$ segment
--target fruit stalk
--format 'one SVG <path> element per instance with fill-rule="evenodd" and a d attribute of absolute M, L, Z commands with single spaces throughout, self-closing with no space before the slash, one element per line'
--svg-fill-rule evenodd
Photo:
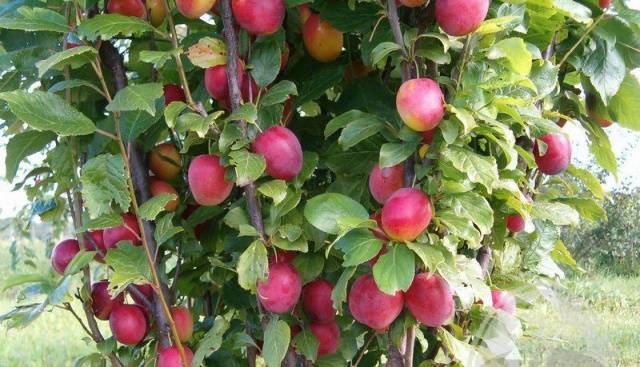
<path fill-rule="evenodd" d="M 147 170 L 134 142 L 129 144 L 130 151 L 129 155 L 121 138 L 119 123 L 119 116 L 115 116 L 117 137 L 119 146 L 127 172 L 127 178 L 133 213 L 136 217 L 141 230 L 142 243 L 150 268 L 156 297 L 154 297 L 154 312 L 158 324 L 160 343 L 161 347 L 169 347 L 171 342 L 166 331 L 168 325 L 175 344 L 179 352 L 183 366 L 188 366 L 187 359 L 168 305 L 166 299 L 166 285 L 161 282 L 157 270 L 157 246 L 153 236 L 154 232 L 153 223 L 141 219 L 139 215 L 138 199 L 135 190 L 139 191 L 141 200 L 146 201 L 150 196 L 146 175 Z M 109 66 L 114 76 L 117 91 L 127 86 L 127 80 L 121 56 L 111 42 L 107 41 L 100 46 L 100 56 L 105 65 Z M 104 81 L 103 73 L 98 73 L 100 80 Z M 109 102 L 111 98 L 107 89 L 105 89 Z"/>

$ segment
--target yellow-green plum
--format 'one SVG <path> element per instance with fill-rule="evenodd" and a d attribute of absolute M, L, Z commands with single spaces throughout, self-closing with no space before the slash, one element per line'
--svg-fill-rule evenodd
<path fill-rule="evenodd" d="M 166 16 L 166 10 L 163 4 L 164 0 L 146 0 L 145 2 L 151 24 L 155 27 L 160 26 L 163 22 Z"/>
<path fill-rule="evenodd" d="M 399 114 L 406 125 L 413 130 L 419 132 L 423 132 L 432 130 L 438 126 L 442 119 L 445 111 L 444 104 L 444 96 L 440 87 L 435 81 L 427 78 L 420 78 L 406 81 L 401 86 L 396 97 L 396 106 Z"/>
<path fill-rule="evenodd" d="M 216 0 L 176 0 L 176 6 L 178 10 L 181 14 L 187 18 L 192 19 L 198 19 L 207 12 L 211 10 Z"/>
<path fill-rule="evenodd" d="M 305 23 L 303 29 L 303 39 L 305 47 L 310 55 L 315 59 L 321 62 L 326 63 L 336 60 L 341 55 L 343 44 L 343 33 L 334 28 L 329 22 L 322 20 L 318 14 L 311 14 Z"/>
<path fill-rule="evenodd" d="M 157 178 L 166 181 L 170 181 L 176 178 L 180 174 L 182 166 L 179 152 L 173 144 L 167 143 L 162 143 L 153 148 L 149 155 L 149 168 Z"/>

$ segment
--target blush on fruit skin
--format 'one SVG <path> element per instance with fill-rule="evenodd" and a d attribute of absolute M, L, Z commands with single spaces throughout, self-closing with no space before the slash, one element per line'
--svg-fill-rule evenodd
<path fill-rule="evenodd" d="M 381 220 L 383 228 L 388 237 L 394 240 L 403 242 L 415 240 L 428 226 L 432 217 L 432 210 L 430 201 L 428 196 L 420 190 L 413 188 L 406 188 L 396 191 L 386 202 L 381 213 Z"/>
<path fill-rule="evenodd" d="M 170 181 L 176 178 L 180 174 L 182 165 L 181 162 L 180 155 L 177 149 L 173 144 L 167 143 L 162 143 L 153 148 L 149 155 L 149 168 L 157 178 L 166 181 Z"/>
<path fill-rule="evenodd" d="M 403 187 L 404 187 L 404 166 L 402 163 L 395 166 L 384 168 L 380 168 L 379 164 L 375 165 L 370 174 L 368 183 L 370 191 L 374 199 L 380 204 L 384 204 L 389 197 L 395 192 Z"/>
<path fill-rule="evenodd" d="M 184 343 L 191 339 L 193 332 L 193 321 L 190 311 L 185 307 L 175 307 L 171 309 L 171 316 L 175 323 L 178 334 L 180 341 Z"/>
<path fill-rule="evenodd" d="M 179 351 L 177 347 L 173 346 L 162 350 L 158 353 L 156 367 L 183 367 L 181 357 Z M 187 346 L 183 345 L 183 349 L 187 363 L 191 365 L 193 357 L 193 352 Z"/>
<path fill-rule="evenodd" d="M 179 12 L 184 16 L 190 19 L 197 19 L 199 18 L 212 8 L 216 0 L 176 0 L 176 7 Z"/>
<path fill-rule="evenodd" d="M 107 5 L 107 13 L 117 14 L 136 17 L 144 19 L 146 16 L 146 11 L 145 6 L 142 1 L 138 0 L 110 0 Z"/>
<path fill-rule="evenodd" d="M 253 152 L 264 157 L 267 165 L 266 171 L 270 176 L 287 181 L 291 180 L 297 176 L 301 171 L 303 160 L 302 148 L 298 139 L 292 131 L 282 126 L 277 125 L 271 127 L 258 135 L 252 146 Z"/>
<path fill-rule="evenodd" d="M 389 239 L 386 235 L 382 229 L 382 227 L 381 214 L 379 212 L 371 214 L 369 218 L 376 221 L 377 225 L 377 227 L 372 229 L 371 230 L 375 237 L 383 241 L 387 242 L 390 240 Z"/>
<path fill-rule="evenodd" d="M 427 131 L 422 133 L 423 139 L 422 138 L 423 143 L 430 145 L 432 144 L 435 136 L 436 130 L 437 129 L 433 129 L 429 131 Z"/>
<path fill-rule="evenodd" d="M 511 315 L 515 315 L 517 307 L 516 304 L 516 300 L 514 296 L 510 293 L 506 291 L 498 290 L 492 290 L 492 295 L 493 307 L 504 311 Z"/>
<path fill-rule="evenodd" d="M 178 194 L 176 190 L 169 184 L 161 180 L 153 180 L 149 186 L 150 193 L 154 197 L 164 194 L 172 194 L 176 195 L 176 198 L 168 202 L 165 206 L 165 210 L 168 212 L 175 212 L 178 208 L 180 203 L 180 199 Z"/>
<path fill-rule="evenodd" d="M 132 287 L 139 291 L 146 299 L 147 302 L 153 302 L 154 290 L 151 285 L 147 283 L 148 284 L 131 285 L 130 288 Z M 137 293 L 129 291 L 130 295 L 136 304 L 146 309 L 146 303 Z"/>
<path fill-rule="evenodd" d="M 534 146 L 534 156 L 538 167 L 541 172 L 548 175 L 556 175 L 564 172 L 568 167 L 570 163 L 572 154 L 572 147 L 570 142 L 565 135 L 558 133 L 550 133 L 540 138 L 547 146 L 547 150 L 543 156 L 539 150 L 537 140 Z"/>
<path fill-rule="evenodd" d="M 405 303 L 410 311 L 418 321 L 427 326 L 432 327 L 438 327 L 443 325 L 452 318 L 455 311 L 455 304 L 452 291 L 448 283 L 437 274 L 432 274 L 422 273 L 415 276 L 411 286 L 405 294 Z"/>
<path fill-rule="evenodd" d="M 299 12 L 300 20 L 302 25 L 304 25 L 308 19 L 312 14 L 312 12 L 309 7 L 310 6 L 306 3 L 298 6 L 297 8 Z"/>
<path fill-rule="evenodd" d="M 399 0 L 399 3 L 404 6 L 412 8 L 421 6 L 425 4 L 427 0 Z"/>
<path fill-rule="evenodd" d="M 68 239 L 62 241 L 56 245 L 53 249 L 51 256 L 51 263 L 53 268 L 58 274 L 63 275 L 68 265 L 73 259 L 80 250 L 80 247 L 78 241 L 74 239 Z"/>
<path fill-rule="evenodd" d="M 124 301 L 124 294 L 120 294 L 114 298 L 112 298 L 108 291 L 109 282 L 106 279 L 93 284 L 91 288 L 92 310 L 95 317 L 101 320 L 108 320 L 112 310 L 116 306 L 122 304 Z"/>
<path fill-rule="evenodd" d="M 275 313 L 285 313 L 290 311 L 298 301 L 302 288 L 302 284 L 301 277 L 292 265 L 282 262 L 269 264 L 269 272 L 267 281 L 259 281 L 257 285 L 257 290 L 259 301 L 267 311 Z"/>
<path fill-rule="evenodd" d="M 386 294 L 379 290 L 372 275 L 366 274 L 357 279 L 353 284 L 349 293 L 349 309 L 353 317 L 359 322 L 379 332 L 384 332 L 398 316 L 402 311 L 404 303 L 404 298 L 402 293 L 398 291 L 393 295 Z"/>
<path fill-rule="evenodd" d="M 513 214 L 515 215 L 510 215 L 506 217 L 506 223 L 507 229 L 513 233 L 517 233 L 523 231 L 525 227 L 525 222 L 521 215 L 517 214 Z"/>
<path fill-rule="evenodd" d="M 181 86 L 173 84 L 168 84 L 163 86 L 165 103 L 165 106 L 169 105 L 172 102 L 177 101 L 182 102 L 186 102 L 185 94 Z"/>
<path fill-rule="evenodd" d="M 309 327 L 319 343 L 317 352 L 319 356 L 323 356 L 333 354 L 339 349 L 340 339 L 341 332 L 335 321 L 330 321 L 326 323 L 318 322 L 312 322 Z"/>
<path fill-rule="evenodd" d="M 427 78 L 407 80 L 401 86 L 396 97 L 396 106 L 399 114 L 406 125 L 413 130 L 419 132 L 429 131 L 435 129 L 439 124 L 443 118 L 445 112 L 444 101 L 444 96 L 440 87 L 435 81 Z"/>
<path fill-rule="evenodd" d="M 604 9 L 609 7 L 611 4 L 611 0 L 599 0 L 599 4 L 600 8 Z"/>
<path fill-rule="evenodd" d="M 322 323 L 330 322 L 335 319 L 336 311 L 333 305 L 333 301 L 331 298 L 331 294 L 333 290 L 333 285 L 325 279 L 318 279 L 305 285 L 302 291 L 302 300 L 304 309 L 308 316 Z"/>
<path fill-rule="evenodd" d="M 206 69 L 204 77 L 206 90 L 215 99 L 219 101 L 225 101 L 229 96 L 229 91 L 227 73 L 227 64 L 223 65 L 220 65 Z M 239 84 L 242 85 L 245 74 L 243 70 L 244 66 L 241 61 L 238 61 L 237 75 Z"/>
<path fill-rule="evenodd" d="M 290 49 L 287 43 L 285 41 L 282 48 L 281 57 L 280 72 L 284 71 L 288 63 L 288 62 L 290 55 Z"/>
<path fill-rule="evenodd" d="M 149 14 L 149 19 L 151 23 L 154 27 L 159 27 L 163 22 L 166 16 L 166 10 L 163 4 L 163 0 L 145 0 L 146 8 Z"/>
<path fill-rule="evenodd" d="M 268 258 L 268 263 L 270 264 L 278 262 L 282 262 L 292 264 L 292 263 L 295 258 L 299 253 L 294 251 L 280 250 L 279 248 L 277 251 L 276 249 L 276 254 L 270 255 Z"/>
<path fill-rule="evenodd" d="M 103 237 L 103 230 L 96 230 L 90 231 L 85 233 L 84 238 L 84 242 L 85 246 L 88 251 L 96 251 L 95 260 L 101 263 L 104 263 L 104 259 L 99 253 L 106 254 L 106 248 L 104 244 Z"/>
<path fill-rule="evenodd" d="M 131 214 L 123 214 L 122 216 L 124 223 L 121 225 L 116 227 L 105 229 L 103 232 L 103 237 L 104 245 L 107 250 L 116 246 L 117 243 L 121 241 L 131 241 L 134 246 L 138 246 L 142 244 L 139 225 L 136 217 Z"/>
<path fill-rule="evenodd" d="M 127 345 L 135 345 L 141 342 L 146 335 L 148 326 L 146 316 L 140 307 L 136 305 L 129 305 L 124 304 L 113 307 L 109 320 L 110 327 L 113 335 L 118 342 Z"/>
<path fill-rule="evenodd" d="M 229 195 L 233 189 L 234 183 L 225 179 L 226 168 L 220 164 L 220 156 L 214 155 L 201 155 L 194 158 L 189 166 L 188 175 L 189 186 L 196 202 L 203 206 L 214 206 L 223 202 Z"/>
<path fill-rule="evenodd" d="M 267 35 L 276 32 L 281 26 L 283 22 L 285 14 L 285 8 L 283 0 L 232 0 L 232 8 L 235 19 L 239 25 L 253 35 Z"/>
<path fill-rule="evenodd" d="M 327 21 L 321 20 L 320 16 L 312 13 L 306 21 L 303 28 L 303 39 L 305 47 L 311 56 L 318 61 L 325 63 L 331 62 L 337 59 L 341 54 L 343 46 L 343 33 L 338 31 Z"/>
<path fill-rule="evenodd" d="M 489 8 L 490 0 L 437 0 L 435 6 L 436 20 L 438 24 L 444 32 L 452 36 L 464 36 L 475 31 L 485 19 Z"/>

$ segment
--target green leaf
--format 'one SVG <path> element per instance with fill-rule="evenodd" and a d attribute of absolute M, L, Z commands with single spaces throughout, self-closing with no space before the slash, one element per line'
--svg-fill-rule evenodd
<path fill-rule="evenodd" d="M 272 180 L 262 184 L 258 187 L 258 191 L 265 196 L 271 198 L 274 202 L 274 204 L 278 204 L 283 201 L 286 197 L 287 193 L 287 185 L 285 181 L 281 180 Z"/>
<path fill-rule="evenodd" d="M 349 123 L 343 130 L 337 142 L 342 146 L 343 150 L 347 150 L 364 140 L 372 136 L 385 129 L 385 123 L 374 116 L 370 115 L 367 117 L 355 120 Z"/>
<path fill-rule="evenodd" d="M 446 150 L 442 151 L 442 158 L 440 165 L 450 163 L 456 169 L 461 172 L 466 174 L 470 181 L 481 184 L 486 187 L 488 192 L 491 192 L 493 184 L 498 180 L 498 173 L 496 161 L 493 157 L 482 156 L 470 150 L 456 146 L 449 146 Z"/>
<path fill-rule="evenodd" d="M 183 227 L 173 225 L 173 220 L 175 213 L 170 213 L 163 215 L 160 219 L 156 221 L 156 226 L 154 234 L 158 247 L 159 246 L 167 241 L 180 232 L 184 231 Z"/>
<path fill-rule="evenodd" d="M 175 101 L 166 106 L 164 112 L 164 116 L 168 127 L 172 128 L 176 127 L 178 118 L 183 111 L 189 107 L 185 103 L 180 101 Z"/>
<path fill-rule="evenodd" d="M 314 3 L 315 9 L 319 11 L 322 19 L 327 21 L 335 28 L 342 32 L 351 32 L 364 33 L 370 30 L 372 26 L 379 17 L 379 12 L 382 10 L 380 6 L 371 2 L 358 2 L 350 6 L 348 1 L 323 1 Z"/>
<path fill-rule="evenodd" d="M 492 60 L 505 58 L 512 70 L 521 75 L 527 75 L 530 73 L 532 66 L 532 56 L 525 43 L 522 38 L 508 38 L 498 42 L 491 47 L 487 53 L 487 57 Z"/>
<path fill-rule="evenodd" d="M 230 326 L 229 322 L 221 316 L 217 315 L 212 326 L 200 341 L 197 349 L 193 357 L 192 366 L 200 366 L 206 357 L 220 349 L 223 342 L 223 336 Z"/>
<path fill-rule="evenodd" d="M 332 292 L 331 297 L 334 307 L 340 315 L 342 312 L 342 306 L 344 302 L 346 302 L 347 297 L 347 293 L 348 283 L 355 273 L 357 269 L 356 267 L 351 267 L 349 268 L 345 268 L 339 278 Z"/>
<path fill-rule="evenodd" d="M 257 119 L 257 107 L 252 103 L 245 103 L 240 106 L 223 121 L 227 122 L 238 121 L 243 120 L 251 124 L 255 124 Z"/>
<path fill-rule="evenodd" d="M 302 278 L 304 284 L 305 284 L 318 278 L 322 273 L 325 264 L 325 260 L 322 254 L 318 253 L 310 253 L 306 254 L 298 254 L 294 259 L 292 263 L 295 267 Z"/>
<path fill-rule="evenodd" d="M 640 83 L 636 77 L 628 72 L 616 95 L 611 100 L 609 110 L 612 118 L 622 126 L 629 129 L 640 131 L 640 101 Z"/>
<path fill-rule="evenodd" d="M 166 63 L 168 61 L 175 57 L 178 57 L 181 53 L 181 49 L 173 49 L 166 51 L 155 51 L 145 50 L 141 51 L 139 55 L 140 61 L 148 63 L 153 64 L 155 68 L 159 69 L 163 67 Z"/>
<path fill-rule="evenodd" d="M 90 251 L 80 250 L 74 257 L 70 263 L 66 266 L 64 273 L 66 275 L 72 275 L 77 273 L 83 269 L 86 266 L 95 258 L 96 252 L 94 251 Z"/>
<path fill-rule="evenodd" d="M 369 216 L 367 210 L 358 202 L 344 195 L 335 193 L 326 193 L 315 197 L 309 200 L 305 206 L 304 211 L 305 218 L 315 227 L 329 234 L 339 234 L 340 230 L 339 221 L 343 218 L 357 218 L 363 220 L 367 220 Z"/>
<path fill-rule="evenodd" d="M 554 6 L 558 9 L 564 14 L 579 22 L 586 24 L 592 22 L 591 15 L 592 15 L 591 10 L 587 7 L 575 1 L 571 0 L 553 0 Z"/>
<path fill-rule="evenodd" d="M 165 210 L 165 206 L 170 202 L 178 197 L 174 194 L 165 193 L 157 196 L 153 197 L 141 205 L 139 209 L 139 213 L 140 217 L 144 220 L 151 221 L 155 220 L 160 213 Z"/>
<path fill-rule="evenodd" d="M 312 362 L 315 362 L 317 358 L 317 351 L 319 346 L 319 342 L 315 336 L 312 332 L 308 330 L 304 330 L 296 335 L 293 340 L 293 345 L 299 353 L 300 353 Z"/>
<path fill-rule="evenodd" d="M 264 334 L 264 345 L 262 351 L 262 355 L 265 361 L 267 367 L 280 367 L 282 362 L 289 347 L 290 339 L 290 329 L 288 325 L 285 321 L 279 320 L 275 317 L 272 318 L 267 325 Z"/>
<path fill-rule="evenodd" d="M 351 110 L 341 114 L 330 120 L 327 124 L 325 128 L 324 133 L 325 138 L 329 137 L 339 130 L 343 128 L 353 121 L 364 118 L 368 117 L 377 118 L 373 115 L 371 115 L 358 110 Z"/>
<path fill-rule="evenodd" d="M 120 128 L 121 138 L 125 141 L 132 141 L 151 128 L 154 124 L 158 122 L 162 116 L 161 114 L 150 115 L 146 112 L 141 110 L 136 110 L 134 111 L 125 111 L 120 114 Z M 156 105 L 156 109 L 162 109 L 164 104 L 164 100 L 160 98 L 155 101 Z"/>
<path fill-rule="evenodd" d="M 239 259 L 237 264 L 238 282 L 242 288 L 252 291 L 256 290 L 257 281 L 266 279 L 268 275 L 268 262 L 267 251 L 264 245 L 261 241 L 254 241 L 242 254 Z"/>
<path fill-rule="evenodd" d="M 63 15 L 55 11 L 38 7 L 34 8 L 23 6 L 17 10 L 19 17 L 12 14 L 0 17 L 0 28 L 28 31 L 47 31 L 64 33 L 69 31 L 69 27 Z"/>
<path fill-rule="evenodd" d="M 250 63 L 253 67 L 251 74 L 258 86 L 265 87 L 272 83 L 276 78 L 280 72 L 281 58 L 281 50 L 278 42 L 274 37 L 271 37 L 267 40 L 262 39 L 254 44 L 251 53 Z"/>
<path fill-rule="evenodd" d="M 485 198 L 474 192 L 468 192 L 466 193 L 446 196 L 442 201 L 437 204 L 445 206 L 453 210 L 456 215 L 466 218 L 470 220 L 477 225 L 483 235 L 486 235 L 491 233 L 494 221 L 494 213 L 489 203 Z"/>
<path fill-rule="evenodd" d="M 6 146 L 5 169 L 5 178 L 11 182 L 15 177 L 20 163 L 28 157 L 42 150 L 52 141 L 56 138 L 56 134 L 45 131 L 34 131 L 30 130 L 12 136 Z"/>
<path fill-rule="evenodd" d="M 156 115 L 156 100 L 164 95 L 162 84 L 158 83 L 145 83 L 147 84 L 131 85 L 126 87 L 118 92 L 110 103 L 107 105 L 106 110 L 113 112 L 132 111 L 140 110 L 145 111 L 151 115 Z"/>
<path fill-rule="evenodd" d="M 76 109 L 63 99 L 55 94 L 36 90 L 29 92 L 22 90 L 0 93 L 0 99 L 7 101 L 10 109 L 21 120 L 22 120 L 35 129 L 52 131 L 62 136 L 85 135 L 95 132 L 95 126 L 92 121 Z"/>
<path fill-rule="evenodd" d="M 415 260 L 413 252 L 408 249 L 406 245 L 400 244 L 389 248 L 387 253 L 381 256 L 373 268 L 373 275 L 378 288 L 383 292 L 392 295 L 401 290 L 404 291 L 408 290 L 415 276 Z"/>
<path fill-rule="evenodd" d="M 122 225 L 123 221 L 122 216 L 118 213 L 112 213 L 114 212 L 105 214 L 93 219 L 83 218 L 84 224 L 82 228 L 78 229 L 77 233 L 82 233 L 91 230 L 104 229 L 116 227 Z"/>
<path fill-rule="evenodd" d="M 155 28 L 149 23 L 141 18 L 125 16 L 118 14 L 101 14 L 85 20 L 78 26 L 78 37 L 85 37 L 91 41 L 95 41 L 99 36 L 103 39 L 110 39 L 118 35 L 127 36 L 140 35 L 146 32 L 154 32 Z"/>
<path fill-rule="evenodd" d="M 441 221 L 452 235 L 459 237 L 467 242 L 470 248 L 480 248 L 480 242 L 482 238 L 481 233 L 477 230 L 472 221 L 468 218 L 460 216 L 453 211 L 448 209 L 444 210 L 439 210 L 436 214 L 437 220 Z"/>
<path fill-rule="evenodd" d="M 445 259 L 443 253 L 434 246 L 430 245 L 407 242 L 406 246 L 414 252 L 422 261 L 425 267 L 431 272 L 435 272 L 440 264 L 445 263 Z"/>
<path fill-rule="evenodd" d="M 551 256 L 555 262 L 566 265 L 570 267 L 575 270 L 578 269 L 576 260 L 573 257 L 570 252 L 566 247 L 564 243 L 561 240 L 557 240 L 554 248 L 551 253 Z"/>
<path fill-rule="evenodd" d="M 577 211 L 568 205 L 558 202 L 545 202 L 535 201 L 533 207 L 532 216 L 539 219 L 551 221 L 554 225 L 578 225 L 579 223 L 580 217 Z"/>
<path fill-rule="evenodd" d="M 227 62 L 228 54 L 226 46 L 223 40 L 211 37 L 204 37 L 199 39 L 197 43 L 189 47 L 187 55 L 190 61 L 195 65 L 205 69 L 208 68 L 226 64 Z"/>
<path fill-rule="evenodd" d="M 589 147 L 591 152 L 600 166 L 617 177 L 618 166 L 617 165 L 617 160 L 612 148 L 608 135 L 600 125 L 593 121 L 589 120 L 590 121 L 583 121 L 583 126 L 587 133 L 589 140 Z"/>
<path fill-rule="evenodd" d="M 485 361 L 482 355 L 471 345 L 457 339 L 444 328 L 440 327 L 437 331 L 439 339 L 441 340 L 443 347 L 447 349 L 451 355 L 465 367 L 479 367 L 485 365 Z"/>
<path fill-rule="evenodd" d="M 625 62 L 615 46 L 615 42 L 611 42 L 599 41 L 591 53 L 587 54 L 582 67 L 584 74 L 589 77 L 591 84 L 599 94 L 606 105 L 610 100 L 618 91 L 626 75 L 626 69 Z"/>
<path fill-rule="evenodd" d="M 318 154 L 314 152 L 308 151 L 303 151 L 303 164 L 300 173 L 294 179 L 294 186 L 299 189 L 300 189 L 307 180 L 311 178 L 318 166 L 319 158 Z"/>
<path fill-rule="evenodd" d="M 58 52 L 46 59 L 35 63 L 39 73 L 39 77 L 42 77 L 49 69 L 54 68 L 60 69 L 66 65 L 68 65 L 73 68 L 76 68 L 86 64 L 94 60 L 98 54 L 98 52 L 95 48 L 88 46 L 80 46 Z"/>
<path fill-rule="evenodd" d="M 148 283 L 151 278 L 151 271 L 146 257 L 144 248 L 141 246 L 134 246 L 128 241 L 120 243 L 117 247 L 111 248 L 107 252 L 104 258 L 106 263 L 114 270 L 109 279 L 109 289 L 119 292 L 123 291 L 129 284 L 139 284 Z"/>
<path fill-rule="evenodd" d="M 266 162 L 263 156 L 252 153 L 246 150 L 238 150 L 230 153 L 231 163 L 235 166 L 236 178 L 236 184 L 241 187 L 245 186 L 250 183 L 255 181 L 262 175 L 266 168 Z"/>
<path fill-rule="evenodd" d="M 298 84 L 298 96 L 295 100 L 295 106 L 301 106 L 308 102 L 316 99 L 323 95 L 326 91 L 341 81 L 344 75 L 344 66 L 337 63 L 330 63 L 321 65 L 314 68 L 312 73 L 308 74 L 308 78 L 301 80 Z"/>
<path fill-rule="evenodd" d="M 291 95 L 298 95 L 297 89 L 294 83 L 290 81 L 286 80 L 282 80 L 270 88 L 264 95 L 261 99 L 260 104 L 263 106 L 268 106 L 273 105 L 287 101 Z"/>
<path fill-rule="evenodd" d="M 97 218 L 101 216 L 112 212 L 111 203 L 118 205 L 122 212 L 128 212 L 130 203 L 130 197 L 128 189 L 127 175 L 122 157 L 109 154 L 105 154 L 92 158 L 83 166 L 80 179 L 82 186 L 82 195 L 87 209 L 91 218 Z"/>
<path fill-rule="evenodd" d="M 387 143 L 381 146 L 379 162 L 381 168 L 391 167 L 404 162 L 408 158 L 414 153 L 415 153 L 418 147 L 418 143 Z"/>
<path fill-rule="evenodd" d="M 401 50 L 401 46 L 394 42 L 382 42 L 375 47 L 371 53 L 371 65 L 375 65 L 387 58 L 391 53 Z"/>
<path fill-rule="evenodd" d="M 96 86 L 90 82 L 85 80 L 71 79 L 69 80 L 63 80 L 58 82 L 51 86 L 48 90 L 49 93 L 54 93 L 62 91 L 68 89 L 79 87 L 88 87 L 94 90 L 99 93 L 103 92 Z"/>
<path fill-rule="evenodd" d="M 357 266 L 374 258 L 380 251 L 385 241 L 376 238 L 369 229 L 362 228 L 358 228 L 351 231 L 341 238 L 335 243 L 335 247 L 344 253 L 344 261 L 342 264 L 343 267 Z"/>
<path fill-rule="evenodd" d="M 570 165 L 567 172 L 579 180 L 584 184 L 586 188 L 590 190 L 594 196 L 598 199 L 604 199 L 606 194 L 598 178 L 597 178 L 588 170 L 579 168 L 573 165 Z"/>
<path fill-rule="evenodd" d="M 595 222 L 603 220 L 606 220 L 607 216 L 606 211 L 595 201 L 589 198 L 571 197 L 565 198 L 557 198 L 558 201 L 568 205 L 575 209 L 579 214 L 580 218 Z"/>

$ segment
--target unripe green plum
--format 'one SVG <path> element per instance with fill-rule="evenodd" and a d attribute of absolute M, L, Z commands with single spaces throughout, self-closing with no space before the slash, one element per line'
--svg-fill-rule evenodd
<path fill-rule="evenodd" d="M 305 23 L 303 29 L 303 39 L 306 49 L 313 58 L 321 62 L 326 63 L 336 60 L 341 55 L 343 44 L 343 33 L 337 30 L 327 21 L 321 20 L 320 16 L 316 14 L 311 14 Z"/>
<path fill-rule="evenodd" d="M 435 129 L 441 121 L 445 113 L 444 102 L 444 96 L 440 87 L 435 81 L 427 78 L 407 80 L 401 85 L 396 98 L 396 106 L 399 114 L 406 125 L 413 130 L 419 132 L 425 132 Z"/>
<path fill-rule="evenodd" d="M 428 226 L 432 217 L 432 210 L 430 201 L 428 196 L 420 190 L 413 188 L 404 188 L 395 192 L 385 203 L 381 213 L 381 220 L 383 228 L 388 237 L 394 240 L 403 242 L 415 240 Z"/>
<path fill-rule="evenodd" d="M 53 249 L 51 256 L 51 263 L 53 268 L 58 274 L 63 275 L 68 265 L 73 259 L 80 250 L 80 247 L 78 241 L 74 239 L 68 239 L 62 241 L 56 245 Z"/>
<path fill-rule="evenodd" d="M 455 311 L 455 304 L 452 292 L 448 283 L 437 274 L 432 274 L 422 273 L 415 276 L 411 286 L 405 294 L 405 302 L 409 310 L 418 321 L 427 326 L 432 327 L 439 327 L 443 325 L 451 319 Z"/>
<path fill-rule="evenodd" d="M 289 312 L 297 303 L 301 293 L 302 287 L 302 281 L 300 276 L 293 266 L 288 263 L 282 262 L 277 262 L 269 265 L 269 271 L 267 280 L 258 282 L 257 287 L 258 299 L 266 311 L 279 314 Z"/>
<path fill-rule="evenodd" d="M 485 19 L 489 8 L 490 0 L 437 0 L 435 6 L 436 20 L 438 24 L 444 32 L 452 36 L 464 36 L 475 31 Z"/>
<path fill-rule="evenodd" d="M 157 178 L 166 181 L 170 181 L 176 178 L 180 174 L 182 166 L 180 154 L 175 146 L 169 143 L 162 143 L 153 148 L 149 155 L 149 168 Z"/>
<path fill-rule="evenodd" d="M 255 35 L 266 35 L 274 33 L 281 27 L 285 14 L 285 6 L 283 0 L 232 0 L 232 6 L 233 14 L 238 24 L 249 33 Z"/>
<path fill-rule="evenodd" d="M 166 16 L 166 10 L 163 3 L 163 0 L 145 0 L 147 10 L 149 14 L 149 19 L 152 25 L 155 27 L 162 25 Z"/>
<path fill-rule="evenodd" d="M 348 298 L 349 304 L 349 309 L 353 317 L 359 322 L 379 332 L 384 332 L 398 316 L 402 311 L 404 303 L 404 298 L 402 293 L 398 291 L 393 295 L 386 294 L 379 290 L 372 275 L 366 274 L 358 278 L 353 284 L 350 290 Z"/>
<path fill-rule="evenodd" d="M 226 168 L 220 162 L 220 157 L 216 155 L 199 155 L 192 160 L 188 170 L 188 180 L 190 189 L 196 202 L 203 206 L 214 206 L 220 204 L 228 197 L 234 187 L 234 183 L 225 179 Z"/>

